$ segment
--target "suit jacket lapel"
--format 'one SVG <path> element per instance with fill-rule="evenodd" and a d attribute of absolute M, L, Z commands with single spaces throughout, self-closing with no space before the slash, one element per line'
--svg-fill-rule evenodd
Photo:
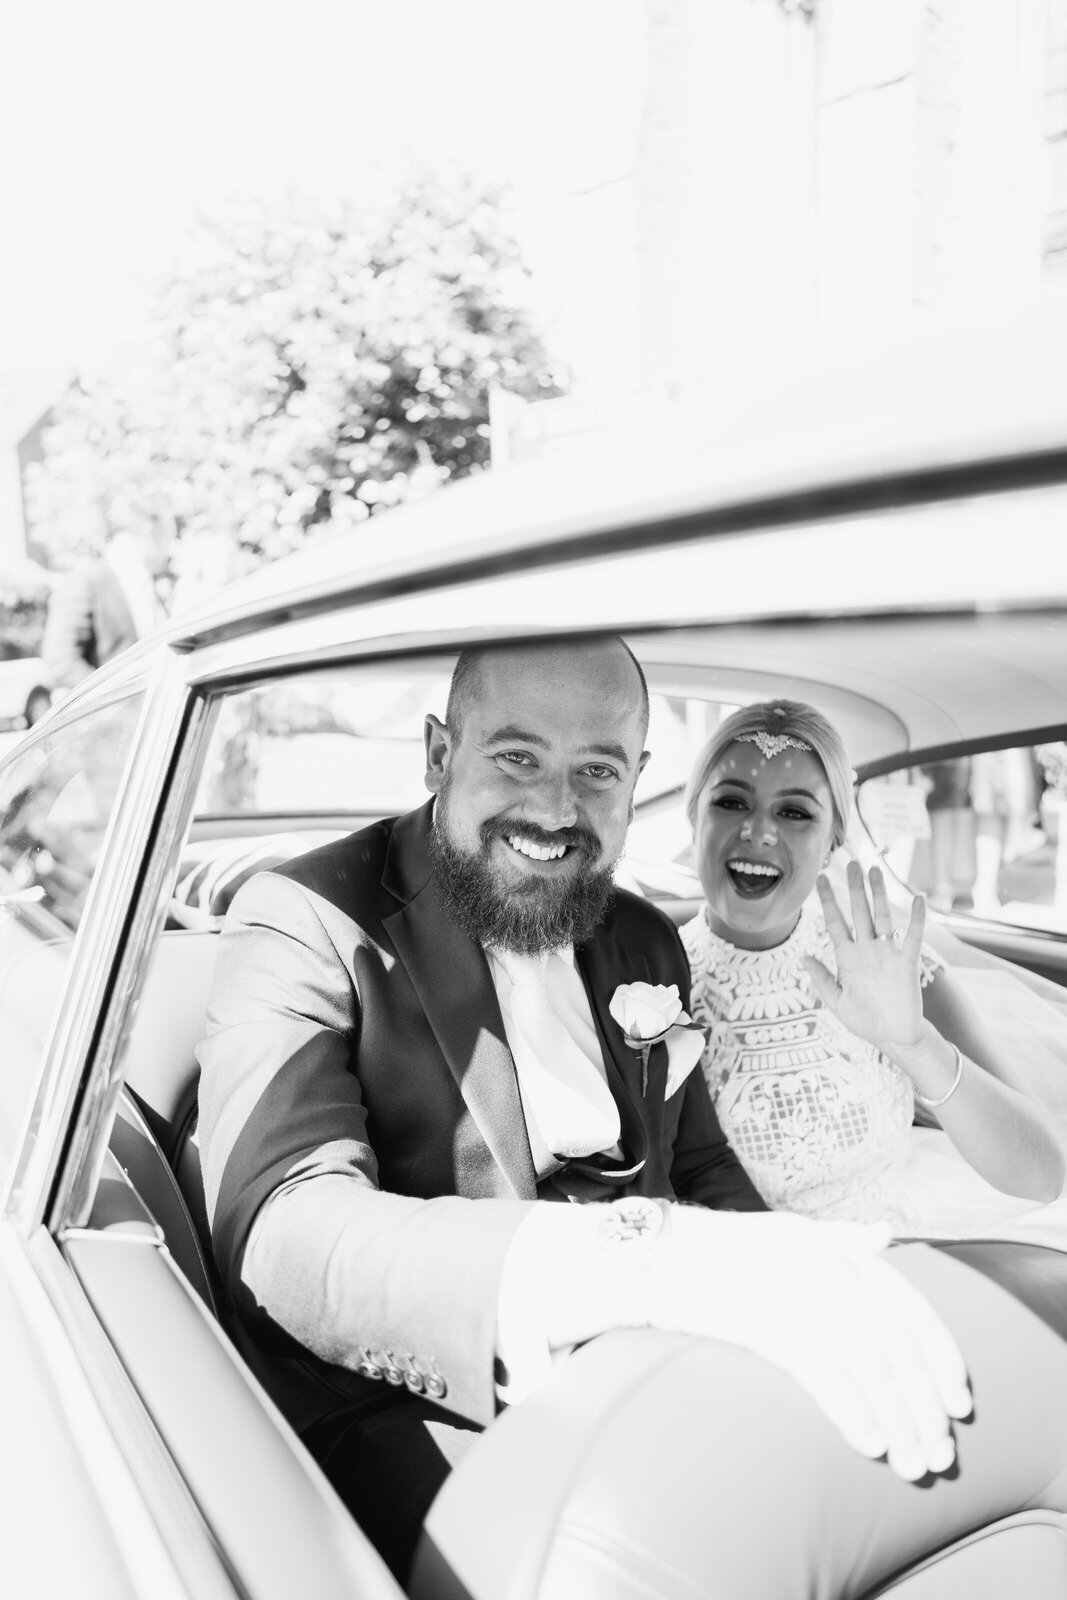
<path fill-rule="evenodd" d="M 397 912 L 383 920 L 485 1146 L 488 1158 L 481 1170 L 465 1172 L 465 1192 L 474 1195 L 500 1194 L 498 1167 L 517 1196 L 534 1198 L 536 1179 L 516 1075 L 487 961 L 481 949 L 457 928 L 443 906 L 428 851 L 430 806 L 397 821 L 383 876 L 383 886 L 403 903 Z"/>
<path fill-rule="evenodd" d="M 610 1015 L 609 1006 L 612 993 L 621 982 L 652 981 L 647 959 L 640 952 L 622 952 L 612 938 L 601 932 L 577 953 L 577 964 L 585 985 L 604 1056 L 610 1086 L 619 1108 L 622 1143 L 625 1151 L 635 1162 L 647 1158 L 647 1136 L 641 1110 L 641 1057 L 625 1044 L 622 1030 Z"/>

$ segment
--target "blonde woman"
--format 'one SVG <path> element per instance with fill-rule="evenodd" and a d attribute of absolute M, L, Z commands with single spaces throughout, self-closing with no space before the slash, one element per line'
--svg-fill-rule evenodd
<path fill-rule="evenodd" d="M 890 1221 L 898 1235 L 963 1236 L 989 1232 L 1039 1207 L 1045 1220 L 1065 1184 L 1065 1158 L 1053 1117 L 1026 1085 L 1024 1073 L 978 1021 L 968 996 L 923 938 L 925 905 L 917 898 L 906 930 L 897 931 L 881 871 L 848 863 L 849 918 L 836 901 L 824 872 L 845 837 L 851 801 L 851 772 L 840 737 L 825 717 L 809 706 L 783 699 L 747 707 L 725 721 L 703 748 L 690 780 L 687 802 L 706 905 L 681 931 L 692 969 L 692 1015 L 709 1030 L 703 1068 L 725 1133 L 768 1204 L 811 1216 Z"/>

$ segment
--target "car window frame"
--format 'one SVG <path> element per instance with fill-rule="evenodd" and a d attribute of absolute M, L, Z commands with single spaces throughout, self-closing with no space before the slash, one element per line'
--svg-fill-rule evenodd
<path fill-rule="evenodd" d="M 1007 733 L 909 749 L 859 764 L 856 769 L 856 786 L 870 779 L 881 777 L 917 766 L 966 756 L 1067 739 L 1067 720 L 1034 727 L 1025 726 Z"/>
<path fill-rule="evenodd" d="M 63 1013 L 54 1030 L 26 1143 L 18 1163 L 7 1206 L 26 1232 L 42 1221 L 56 1235 L 87 1227 L 123 1084 L 123 1049 L 156 943 L 164 928 L 183 847 L 192 825 L 200 780 L 218 713 L 225 698 L 289 677 L 341 666 L 397 665 L 455 653 L 467 644 L 507 644 L 514 634 L 485 639 L 476 626 L 428 633 L 420 628 L 367 639 L 359 607 L 343 606 L 331 617 L 342 636 L 324 646 L 320 636 L 312 643 L 304 621 L 188 654 L 163 646 L 151 666 L 108 687 L 111 693 L 130 692 L 141 680 L 149 683 L 137 756 L 123 802 L 110 823 L 101 855 L 106 868 L 91 890 L 95 899 L 109 898 L 109 936 L 98 948 L 74 948 Z M 131 824 L 131 847 L 139 841 L 144 857 L 138 866 L 133 847 L 117 863 L 109 846 L 112 831 Z M 560 638 L 588 639 L 617 631 L 609 625 L 554 631 Z M 541 638 L 543 631 L 531 625 L 522 635 Z M 88 906 L 81 927 L 97 923 Z M 80 696 L 67 717 L 75 716 L 84 702 Z M 646 631 L 661 632 L 663 624 L 652 622 Z"/>
<path fill-rule="evenodd" d="M 4 932 L 4 1016 L 13 1024 L 5 1040 L 5 1129 L 0 1161 L 0 1205 L 11 1188 L 40 1096 L 51 1040 L 69 985 L 75 949 L 114 813 L 121 802 L 126 772 L 133 758 L 144 711 L 145 690 L 135 685 L 97 700 L 89 712 L 59 720 L 40 736 L 22 739 L 4 755 L 4 798 L 10 808 L 3 817 L 4 865 L 0 887 L 0 919 Z"/>
<path fill-rule="evenodd" d="M 151 701 L 148 734 L 154 750 L 166 746 L 167 773 L 151 771 L 147 757 L 139 762 L 153 809 L 139 836 L 147 853 L 137 896 L 128 895 L 121 933 L 109 946 L 116 955 L 110 982 L 101 984 L 94 1032 L 100 1037 L 63 1164 L 51 1159 L 51 1186 L 37 1178 L 23 1204 L 25 1216 L 46 1215 L 53 1230 L 86 1224 L 121 1088 L 121 1044 L 148 965 L 142 954 L 161 934 L 182 845 L 190 826 L 210 729 L 222 697 L 296 674 L 341 666 L 397 664 L 453 653 L 465 647 L 514 643 L 517 638 L 587 640 L 619 632 L 636 637 L 694 626 L 696 617 L 673 603 L 667 616 L 657 604 L 626 616 L 624 603 L 591 607 L 596 620 L 547 626 L 526 615 L 526 598 L 509 622 L 485 622 L 486 599 L 461 610 L 463 625 L 443 620 L 438 587 L 417 592 L 356 600 L 346 592 L 322 599 L 313 620 L 299 608 L 284 619 L 267 609 L 262 628 L 253 631 L 248 617 L 234 631 L 209 629 L 161 640 L 159 672 L 169 676 L 167 714 L 161 718 Z M 904 750 L 862 768 L 865 777 L 910 764 L 927 752 Z M 747 621 L 756 631 L 774 623 L 775 616 L 753 616 Z M 965 741 L 945 748 L 992 747 L 993 740 Z M 1062 724 L 1034 731 L 1054 737 Z M 80 1071 L 85 1074 L 87 1046 L 82 1046 Z M 702 618 L 700 625 L 715 628 L 716 618 Z M 471 598 L 461 585 L 457 599 Z M 1007 745 L 1021 736 L 1003 736 Z"/>
<path fill-rule="evenodd" d="M 881 846 L 870 831 L 863 817 L 860 801 L 860 793 L 864 782 L 941 761 L 1051 742 L 1067 740 L 1067 721 L 1033 727 L 1025 727 L 1003 734 L 909 749 L 859 765 L 856 770 L 854 788 L 854 811 L 866 841 L 880 856 Z M 1037 965 L 1034 952 L 1043 944 L 1067 945 L 1067 929 L 1058 929 L 996 918 L 978 912 L 955 909 L 936 911 L 937 920 L 970 942 L 980 932 L 995 943 L 999 954 L 1028 966 Z"/>
<path fill-rule="evenodd" d="M 170 770 L 180 730 L 189 707 L 189 695 L 177 658 L 167 652 L 134 661 L 86 694 L 78 694 L 25 736 L 28 741 L 51 737 L 85 717 L 140 694 L 141 709 L 119 795 L 102 840 L 99 861 L 73 941 L 66 981 L 43 1053 L 37 1086 L 3 1203 L 3 1215 L 27 1239 L 44 1221 L 55 1228 L 54 1199 L 71 1164 L 76 1165 L 96 1120 L 99 1103 L 117 1101 L 118 1087 L 110 1082 L 114 1043 L 107 1031 L 128 1014 L 126 1006 L 112 1008 L 110 1001 L 130 976 L 121 953 L 139 930 L 134 926 L 145 862 L 141 857 L 154 824 L 161 786 Z M 116 852 L 111 843 L 117 834 L 127 835 L 130 848 Z"/>
<path fill-rule="evenodd" d="M 92 959 L 75 949 L 67 991 L 79 991 L 54 1032 L 29 1132 L 8 1198 L 9 1210 L 26 1233 L 41 1221 L 60 1238 L 88 1226 L 97 1184 L 104 1165 L 124 1079 L 124 1046 L 156 943 L 164 928 L 183 847 L 192 822 L 199 784 L 218 713 L 227 696 L 328 666 L 401 662 L 453 651 L 458 646 L 429 642 L 421 631 L 374 642 L 360 636 L 358 610 L 344 609 L 351 638 L 310 649 L 306 634 L 297 629 L 287 650 L 277 637 L 250 636 L 226 647 L 224 663 L 214 651 L 189 654 L 163 646 L 144 675 L 149 684 L 135 765 L 128 775 L 129 789 L 108 830 L 102 853 L 108 867 L 96 897 L 111 896 L 109 937 Z M 141 843 L 115 862 L 109 836 L 135 818 L 130 844 Z M 95 922 L 87 907 L 83 927 Z"/>

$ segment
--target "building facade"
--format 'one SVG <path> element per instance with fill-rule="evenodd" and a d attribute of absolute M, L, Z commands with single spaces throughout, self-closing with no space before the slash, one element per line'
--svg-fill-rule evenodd
<path fill-rule="evenodd" d="M 633 416 L 662 398 L 726 400 L 736 387 L 751 389 L 801 362 L 894 340 L 921 326 L 1004 316 L 1067 283 L 1067 0 L 643 0 L 643 91 L 617 165 L 612 226 L 599 195 L 599 226 L 583 231 L 583 267 L 567 317 L 585 330 L 584 351 L 608 354 L 577 365 L 570 413 L 588 422 L 608 393 Z M 568 431 L 561 402 L 559 425 L 510 419 L 535 447 Z M 613 296 L 598 296 L 595 285 L 611 281 Z"/>

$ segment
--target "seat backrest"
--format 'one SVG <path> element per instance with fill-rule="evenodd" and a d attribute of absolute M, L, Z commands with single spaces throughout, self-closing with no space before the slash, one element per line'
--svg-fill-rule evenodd
<path fill-rule="evenodd" d="M 193 1217 L 191 1209 L 139 1105 L 129 1091 L 123 1089 L 110 1141 L 110 1150 L 165 1237 L 170 1255 L 208 1307 L 218 1314 L 217 1276 L 208 1245 Z"/>
<path fill-rule="evenodd" d="M 163 933 L 141 995 L 125 1055 L 125 1089 L 111 1142 L 113 1150 L 166 1237 L 173 1256 L 208 1303 L 214 1306 L 215 1278 L 196 1138 L 198 1066 L 194 1050 L 204 1034 L 206 1012 L 218 942 L 217 933 L 179 930 Z"/>
<path fill-rule="evenodd" d="M 215 932 L 177 930 L 164 933 L 144 985 L 127 1048 L 125 1082 L 143 1108 L 144 1114 L 169 1163 L 174 1167 L 194 1117 L 199 1069 L 194 1050 L 205 1033 L 205 1019 L 219 937 Z"/>

